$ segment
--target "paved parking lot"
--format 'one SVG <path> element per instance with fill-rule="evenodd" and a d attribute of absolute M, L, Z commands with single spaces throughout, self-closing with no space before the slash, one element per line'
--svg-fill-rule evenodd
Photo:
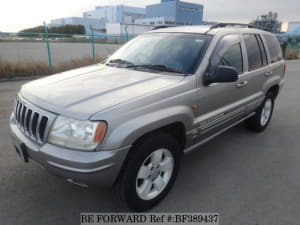
<path fill-rule="evenodd" d="M 263 133 L 259 134 L 251 133 L 241 125 L 234 128 L 214 140 L 197 151 L 185 157 L 178 178 L 172 191 L 163 202 L 151 211 L 158 212 L 219 212 L 221 216 L 221 225 L 295 225 L 300 223 L 300 99 L 300 60 L 296 61 L 288 61 L 287 83 L 277 101 L 273 119 L 268 129 Z M 58 225 L 79 224 L 79 212 L 123 212 L 127 210 L 112 191 L 95 188 L 83 189 L 68 183 L 61 179 L 51 175 L 32 164 L 24 164 L 16 154 L 10 143 L 8 128 L 8 119 L 16 92 L 23 82 L 2 82 L 0 86 L 0 224 L 11 225 L 40 225 L 53 224 Z"/>

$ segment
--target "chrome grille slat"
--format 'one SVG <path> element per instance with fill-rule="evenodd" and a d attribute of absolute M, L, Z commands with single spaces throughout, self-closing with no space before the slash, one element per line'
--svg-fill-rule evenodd
<path fill-rule="evenodd" d="M 19 102 L 20 101 L 15 100 L 14 109 L 15 118 L 16 118 L 17 110 Z"/>
<path fill-rule="evenodd" d="M 15 119 L 16 123 L 20 130 L 22 132 L 33 140 L 39 144 L 41 144 L 45 143 L 49 130 L 49 128 L 54 119 L 55 115 L 50 115 L 52 114 L 44 110 L 38 108 L 30 104 L 25 102 L 19 96 L 16 100 L 14 107 L 14 111 Z"/>
<path fill-rule="evenodd" d="M 39 129 L 41 121 L 41 117 L 42 118 L 39 114 L 38 118 L 37 123 L 35 134 L 36 138 L 37 136 L 37 141 L 40 142 L 41 142 L 41 139 Z"/>
<path fill-rule="evenodd" d="M 30 118 L 28 117 L 31 117 L 32 110 L 28 108 L 27 109 L 25 116 L 25 120 L 24 124 L 25 130 L 28 134 L 29 136 L 30 133 L 29 128 L 29 124 Z"/>
<path fill-rule="evenodd" d="M 22 104 L 20 101 L 17 114 L 17 120 L 20 124 L 20 113 L 22 109 Z"/>
<path fill-rule="evenodd" d="M 23 103 L 23 108 L 21 114 L 21 125 L 24 131 L 25 131 L 25 117 L 27 108 Z"/>
<path fill-rule="evenodd" d="M 30 117 L 29 126 L 28 131 L 29 129 L 29 135 L 32 136 L 33 135 L 32 128 L 32 124 L 33 116 L 35 112 L 34 113 L 33 109 Z"/>
<path fill-rule="evenodd" d="M 27 124 L 26 120 L 28 115 L 29 110 L 30 109 L 26 108 L 24 118 L 23 122 L 24 120 L 23 124 L 24 122 L 24 128 L 25 132 L 28 132 Z"/>
<path fill-rule="evenodd" d="M 19 107 L 20 105 L 18 100 L 17 102 L 15 112 L 15 116 L 16 122 L 18 119 L 18 113 Z"/>
<path fill-rule="evenodd" d="M 48 118 L 44 116 L 43 117 L 42 115 L 40 124 L 39 129 L 39 134 L 42 142 L 44 141 L 46 129 L 48 120 Z"/>

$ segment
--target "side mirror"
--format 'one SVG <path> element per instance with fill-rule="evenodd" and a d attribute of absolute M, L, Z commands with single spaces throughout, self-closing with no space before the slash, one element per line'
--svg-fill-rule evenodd
<path fill-rule="evenodd" d="M 236 82 L 238 79 L 238 72 L 235 67 L 223 66 L 221 65 L 217 67 L 215 73 L 212 75 L 206 75 L 204 78 L 204 84 L 207 85 L 211 84 L 212 83 L 227 83 Z"/>

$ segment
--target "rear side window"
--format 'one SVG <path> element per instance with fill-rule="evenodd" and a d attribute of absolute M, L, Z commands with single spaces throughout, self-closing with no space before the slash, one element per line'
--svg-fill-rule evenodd
<path fill-rule="evenodd" d="M 238 35 L 232 34 L 234 35 L 228 35 L 223 37 L 220 41 L 211 59 L 211 66 L 210 70 L 213 74 L 214 73 L 216 68 L 220 65 L 228 66 L 236 68 L 239 73 L 243 73 L 243 60 L 240 39 Z"/>
<path fill-rule="evenodd" d="M 263 60 L 262 53 L 260 49 L 257 35 L 253 34 L 243 34 L 247 51 L 248 60 L 249 70 L 250 71 L 257 69 L 263 66 Z"/>
<path fill-rule="evenodd" d="M 271 59 L 271 63 L 273 63 L 279 61 L 283 58 L 282 53 L 282 51 L 277 39 L 274 36 L 270 35 L 263 35 L 263 36 L 266 41 L 268 49 L 270 53 Z"/>
<path fill-rule="evenodd" d="M 261 50 L 261 54 L 263 63 L 263 66 L 267 65 L 268 63 L 267 57 L 266 50 L 261 37 L 260 35 L 256 35 L 259 45 L 259 46 Z"/>

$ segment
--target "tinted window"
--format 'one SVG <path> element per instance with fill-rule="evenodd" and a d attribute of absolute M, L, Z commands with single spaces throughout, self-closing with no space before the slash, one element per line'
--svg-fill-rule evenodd
<path fill-rule="evenodd" d="M 282 51 L 277 39 L 274 36 L 270 35 L 263 35 L 266 41 L 269 52 L 270 52 L 271 60 L 272 63 L 278 61 L 282 59 Z"/>
<path fill-rule="evenodd" d="M 262 67 L 262 57 L 259 46 L 257 38 L 255 34 L 244 34 L 244 38 L 247 51 L 248 59 L 249 71 L 257 69 L 261 67 Z"/>
<path fill-rule="evenodd" d="M 211 60 L 211 73 L 214 73 L 216 68 L 220 65 L 229 66 L 236 68 L 239 73 L 243 73 L 243 60 L 241 48 L 240 40 L 238 35 L 228 35 L 224 37 L 223 37 L 219 43 L 215 51 Z"/>

